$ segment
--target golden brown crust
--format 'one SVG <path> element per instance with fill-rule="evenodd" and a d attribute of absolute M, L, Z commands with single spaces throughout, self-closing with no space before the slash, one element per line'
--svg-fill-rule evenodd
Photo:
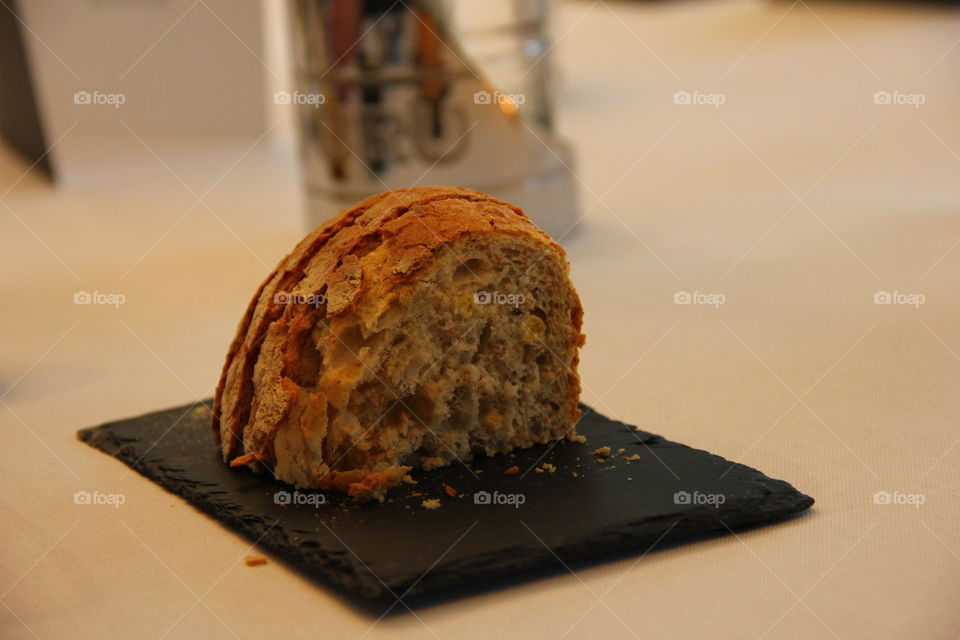
<path fill-rule="evenodd" d="M 478 238 L 491 233 L 523 236 L 565 261 L 564 250 L 531 222 L 520 209 L 476 191 L 459 187 L 421 187 L 378 194 L 345 211 L 301 241 L 262 284 L 247 309 L 228 352 L 215 397 L 212 425 L 225 459 L 233 466 L 251 464 L 257 469 L 261 463 L 272 470 L 277 461 L 275 447 L 281 447 L 285 457 L 302 455 L 326 436 L 326 414 L 316 408 L 338 403 L 337 389 L 325 389 L 305 406 L 299 381 L 307 372 L 303 363 L 305 342 L 311 339 L 311 331 L 342 314 L 370 312 L 373 317 L 395 300 L 403 301 L 434 253 L 465 238 Z M 382 497 L 387 487 L 398 484 L 410 467 L 398 466 L 376 473 L 332 470 L 325 465 L 312 470 L 314 486 L 347 492 L 357 498 Z M 282 304 L 274 299 L 279 292 L 324 300 L 322 304 Z M 579 346 L 584 341 L 581 334 L 582 308 L 575 298 L 570 319 Z M 304 434 L 278 436 L 278 426 L 294 418 Z M 575 357 L 571 364 L 571 381 L 579 392 Z M 577 392 L 569 400 L 576 415 Z"/>
<path fill-rule="evenodd" d="M 259 354 L 261 341 L 273 315 L 267 310 L 275 310 L 274 297 L 284 284 L 291 285 L 298 281 L 305 263 L 309 260 L 339 231 L 350 224 L 370 207 L 388 195 L 383 193 L 371 196 L 345 211 L 303 239 L 280 263 L 263 282 L 250 302 L 228 351 L 214 398 L 212 425 L 217 443 L 221 444 L 224 457 L 229 458 L 242 448 L 242 433 L 245 417 L 242 413 L 245 398 L 249 393 L 250 370 Z M 221 418 L 224 411 L 225 399 L 230 402 L 226 417 Z"/>

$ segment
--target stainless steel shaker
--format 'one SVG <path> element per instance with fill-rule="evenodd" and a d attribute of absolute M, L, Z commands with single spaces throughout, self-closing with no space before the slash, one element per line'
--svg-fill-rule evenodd
<path fill-rule="evenodd" d="M 433 184 L 469 186 L 522 206 L 537 224 L 556 237 L 565 235 L 578 217 L 572 151 L 553 134 L 547 0 L 295 0 L 290 15 L 293 36 L 296 91 L 286 96 L 297 108 L 311 225 L 316 225 L 365 196 L 389 189 Z"/>

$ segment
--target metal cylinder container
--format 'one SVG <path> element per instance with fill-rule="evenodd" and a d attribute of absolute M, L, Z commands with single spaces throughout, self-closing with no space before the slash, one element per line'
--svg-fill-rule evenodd
<path fill-rule="evenodd" d="M 297 110 L 311 225 L 317 225 L 363 197 L 384 190 L 429 184 L 470 186 L 523 207 L 537 224 L 558 239 L 567 233 L 578 217 L 572 151 L 552 133 L 552 72 L 549 62 L 548 1 L 540 0 L 295 0 L 290 16 L 294 47 L 295 91 L 285 94 Z"/>

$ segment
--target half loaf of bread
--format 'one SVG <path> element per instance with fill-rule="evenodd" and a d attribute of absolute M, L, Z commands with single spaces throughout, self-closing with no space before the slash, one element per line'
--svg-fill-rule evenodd
<path fill-rule="evenodd" d="M 564 250 L 531 222 L 520 209 L 476 191 L 455 187 L 425 187 L 387 192 L 369 197 L 311 233 L 277 266 L 253 297 L 228 352 L 215 397 L 212 428 L 225 460 L 232 466 L 248 465 L 296 486 L 346 492 L 358 499 L 381 498 L 413 468 L 427 469 L 469 459 L 475 453 L 495 454 L 575 435 L 580 387 L 577 373 L 578 349 L 583 343 L 581 305 L 569 278 Z"/>

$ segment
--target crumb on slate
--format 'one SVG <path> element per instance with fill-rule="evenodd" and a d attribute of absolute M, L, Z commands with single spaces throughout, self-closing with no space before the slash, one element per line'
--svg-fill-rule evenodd
<path fill-rule="evenodd" d="M 593 455 L 598 456 L 602 456 L 606 457 L 611 455 L 611 448 L 608 446 L 604 446 L 596 449 L 592 452 Z"/>
<path fill-rule="evenodd" d="M 514 465 L 504 471 L 504 475 L 514 475 L 519 472 L 519 467 L 515 465 Z"/>
<path fill-rule="evenodd" d="M 585 441 L 587 440 L 585 436 L 581 434 L 574 434 L 574 435 L 570 437 L 570 441 L 580 443 L 582 444 L 587 442 Z"/>
<path fill-rule="evenodd" d="M 412 485 L 417 483 L 412 477 L 410 474 L 405 474 L 401 479 L 403 483 Z"/>
<path fill-rule="evenodd" d="M 439 508 L 441 504 L 440 500 L 436 498 L 432 499 L 427 499 L 422 502 L 422 506 L 427 509 L 431 510 Z"/>
<path fill-rule="evenodd" d="M 605 463 L 607 460 L 606 458 L 597 456 L 599 457 L 595 458 L 595 462 L 599 464 L 601 463 Z"/>
<path fill-rule="evenodd" d="M 535 469 L 538 473 L 546 472 L 553 473 L 556 471 L 556 467 L 552 464 L 548 462 L 544 462 L 541 466 Z"/>
<path fill-rule="evenodd" d="M 245 556 L 244 560 L 246 565 L 251 567 L 254 566 L 265 565 L 268 561 L 266 557 L 261 555 L 255 556 Z"/>
<path fill-rule="evenodd" d="M 624 458 L 625 460 L 629 462 L 636 461 L 640 460 L 641 458 L 638 454 L 634 454 Z"/>
<path fill-rule="evenodd" d="M 452 486 L 448 485 L 444 485 L 444 490 L 447 494 L 448 496 L 452 497 L 456 497 L 457 493 L 455 489 Z"/>
<path fill-rule="evenodd" d="M 208 418 L 211 414 L 211 410 L 205 405 L 201 404 L 194 407 L 191 411 L 192 417 L 199 419 L 204 419 Z"/>

